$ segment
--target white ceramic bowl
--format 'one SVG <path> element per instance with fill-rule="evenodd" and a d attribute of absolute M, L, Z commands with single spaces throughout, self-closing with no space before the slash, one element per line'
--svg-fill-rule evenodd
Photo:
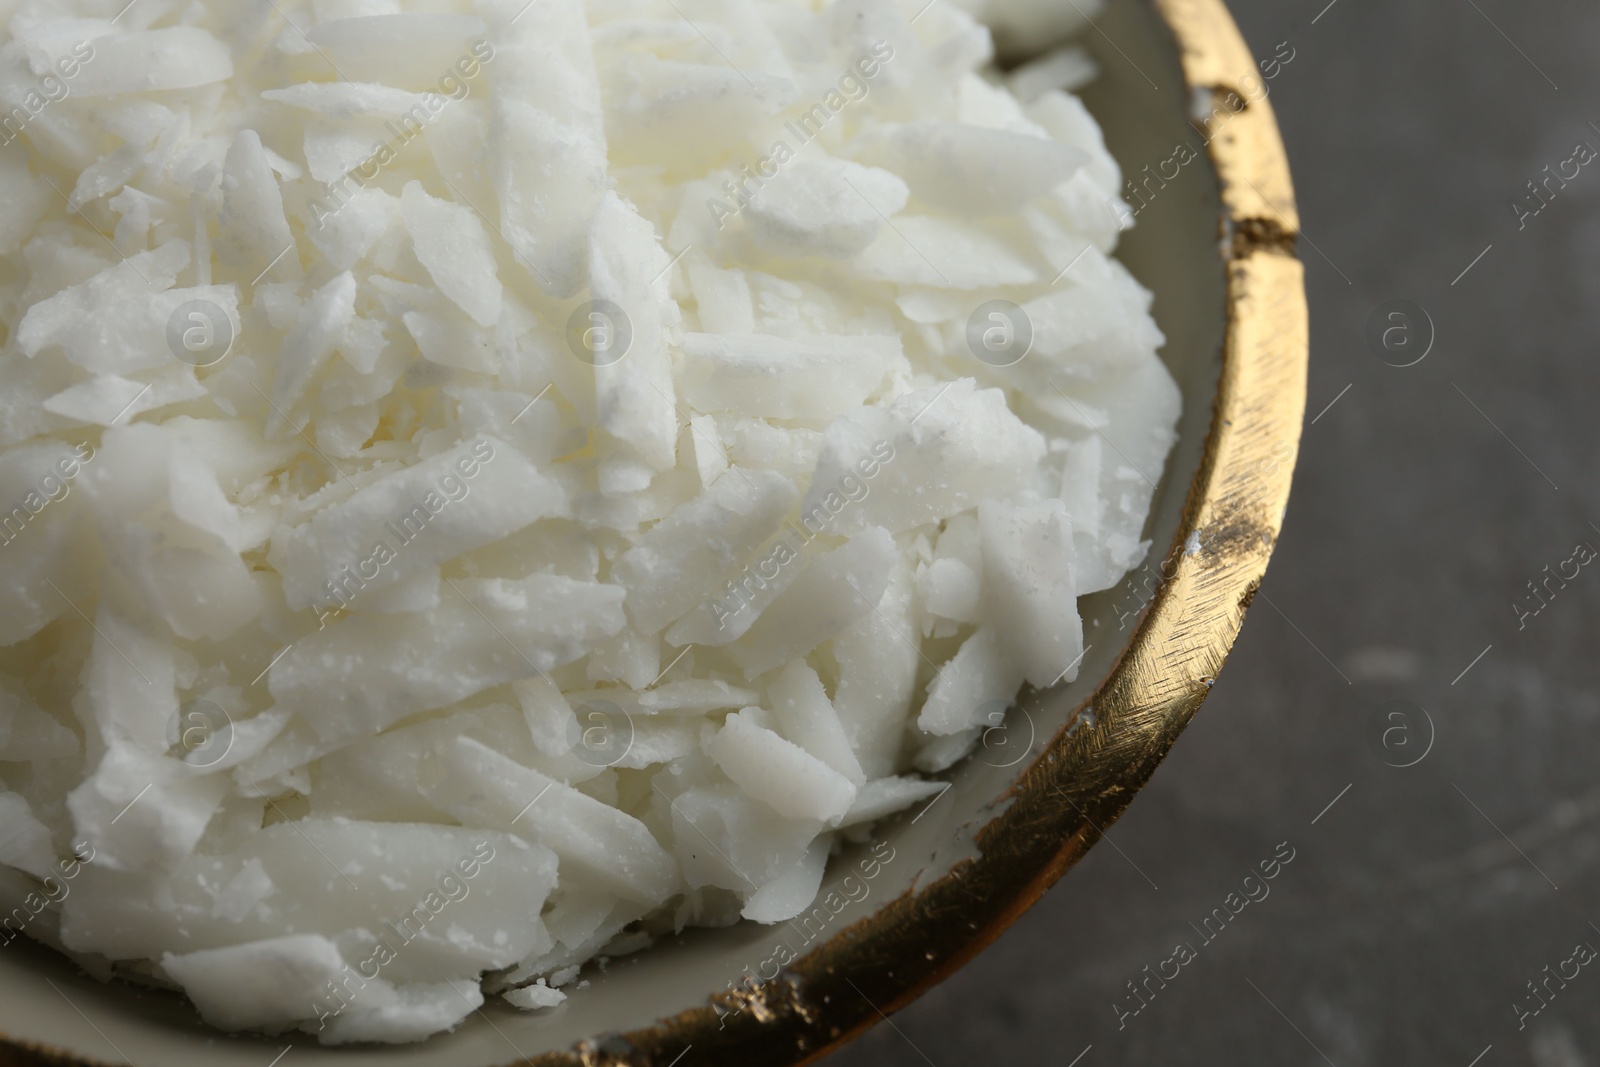
<path fill-rule="evenodd" d="M 456 1031 L 414 1046 L 321 1048 L 306 1037 L 225 1036 L 208 1029 L 180 996 L 121 984 L 101 985 L 49 950 L 17 940 L 0 958 L 0 1065 L 132 1063 L 176 1067 L 268 1067 L 288 1047 L 291 1067 L 361 1067 L 369 1064 L 468 1067 L 510 1063 L 682 1065 L 798 1063 L 850 1038 L 957 967 L 1019 915 L 1094 842 L 1148 777 L 1201 701 L 1229 648 L 1266 565 L 1282 517 L 1305 398 L 1306 322 L 1292 191 L 1270 104 L 1260 96 L 1257 67 L 1220 0 L 1116 0 L 1087 37 L 1105 72 L 1085 96 L 1129 178 L 1159 179 L 1119 255 L 1156 296 L 1154 314 L 1169 340 L 1163 353 L 1185 396 L 1180 437 L 1156 494 L 1147 532 L 1153 543 L 1146 571 L 1083 604 L 1090 649 L 1077 682 L 1029 698 L 975 756 L 948 772 L 952 787 L 928 807 L 879 825 L 873 840 L 834 861 L 812 915 L 788 924 L 696 931 L 599 970 L 558 1009 L 525 1015 L 494 1000 Z M 1206 149 L 1167 181 L 1179 143 Z M 1209 145 L 1189 116 L 1211 115 Z M 1194 530 L 1205 548 L 1192 556 L 1180 549 Z"/>

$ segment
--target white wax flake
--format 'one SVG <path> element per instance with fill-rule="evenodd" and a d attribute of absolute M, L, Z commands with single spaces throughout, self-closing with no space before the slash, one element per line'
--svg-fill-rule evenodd
<path fill-rule="evenodd" d="M 424 358 L 441 365 L 483 373 L 493 373 L 496 368 L 496 352 L 492 338 L 486 331 L 459 317 L 434 315 L 414 310 L 403 315 L 404 325 Z"/>
<path fill-rule="evenodd" d="M 425 104 L 422 94 L 406 92 L 387 85 L 338 81 L 323 83 L 310 82 L 275 90 L 263 91 L 262 99 L 336 118 L 350 118 L 362 115 L 376 115 L 391 119 L 400 118 L 413 108 Z"/>
<path fill-rule="evenodd" d="M 0 792 L 0 826 L 4 827 L 9 836 L 0 841 L 0 864 L 26 873 L 40 880 L 50 877 L 55 863 L 49 829 L 35 818 L 26 799 L 17 793 Z"/>
<path fill-rule="evenodd" d="M 272 418 L 268 418 L 268 433 L 282 432 L 290 423 L 292 410 L 303 398 L 313 379 L 333 354 L 353 319 L 357 285 L 352 273 L 346 272 L 334 278 L 313 294 L 300 311 L 297 322 L 285 337 L 279 354 L 271 401 Z"/>
<path fill-rule="evenodd" d="M 783 735 L 844 776 L 859 788 L 865 780 L 865 776 L 851 748 L 846 734 L 816 672 L 800 659 L 790 663 L 769 690 L 774 712 Z"/>
<path fill-rule="evenodd" d="M 428 955 L 458 973 L 509 967 L 540 946 L 540 931 L 516 920 L 528 909 L 539 909 L 555 883 L 558 858 L 550 851 L 512 834 L 435 823 L 371 821 L 310 816 L 218 842 L 208 853 L 193 853 L 173 870 L 155 875 L 104 869 L 96 857 L 75 883 L 64 912 L 64 932 L 70 943 L 93 941 L 122 956 L 157 957 L 164 951 L 185 953 L 278 936 L 288 927 L 340 940 L 349 966 L 399 982 L 426 976 L 431 968 L 413 972 L 408 956 Z M 252 897 L 269 881 L 272 888 L 236 919 L 216 911 L 217 892 L 227 898 L 237 887 Z M 145 892 L 129 888 L 143 881 Z"/>
<path fill-rule="evenodd" d="M 854 799 L 855 789 L 849 780 L 798 746 L 741 714 L 730 716 L 707 748 L 708 754 L 731 779 L 753 797 L 766 802 L 786 817 L 836 820 L 846 812 Z"/>
<path fill-rule="evenodd" d="M 905 725 L 915 709 L 917 674 L 922 667 L 924 654 L 915 638 L 918 611 L 909 561 L 901 559 L 887 576 L 887 586 L 874 609 L 840 633 L 831 644 L 840 669 L 833 703 L 853 752 L 869 781 L 903 769 Z"/>
<path fill-rule="evenodd" d="M 17 152 L 0 155 L 0 254 L 12 256 L 45 216 L 54 194 L 44 182 L 35 179 L 31 176 L 26 158 Z"/>
<path fill-rule="evenodd" d="M 164 972 L 183 987 L 208 1022 L 227 1031 L 269 1024 L 276 1020 L 302 1017 L 307 1006 L 301 1003 L 307 990 L 322 990 L 341 980 L 346 964 L 337 947 L 325 937 L 301 934 L 182 954 L 168 954 L 161 960 Z M 393 1000 L 393 987 L 387 981 L 363 991 L 364 1006 Z"/>
<path fill-rule="evenodd" d="M 1019 101 L 1027 104 L 1049 90 L 1075 91 L 1094 80 L 1100 67 L 1085 48 L 1074 45 L 1061 48 L 1026 63 L 1012 71 L 1007 80 L 1012 91 Z"/>
<path fill-rule="evenodd" d="M 758 334 L 730 336 L 689 332 L 683 339 L 684 370 L 682 388 L 686 401 L 701 411 L 730 411 L 770 418 L 826 421 L 861 408 L 863 401 L 880 387 L 902 351 L 899 335 L 865 336 L 826 335 L 786 337 Z"/>
<path fill-rule="evenodd" d="M 735 144 L 757 142 L 763 125 L 796 99 L 797 89 L 791 81 L 761 72 L 759 68 L 735 70 L 712 55 L 707 63 L 687 63 L 644 56 L 625 58 L 611 77 L 615 90 L 609 95 L 607 121 L 613 163 L 630 164 L 652 161 L 661 163 L 686 174 L 698 174 Z"/>
<path fill-rule="evenodd" d="M 531 841 L 550 848 L 580 881 L 594 883 L 624 899 L 651 905 L 662 903 L 677 887 L 679 874 L 646 825 L 635 818 L 511 760 L 470 739 L 462 738 L 441 758 L 441 783 L 430 791 L 430 799 L 459 819 L 524 835 Z"/>
<path fill-rule="evenodd" d="M 51 0 L 0 26 L 8 146 L 0 162 L 0 538 L 0 882 L 70 877 L 72 890 L 23 932 L 180 988 L 214 1028 L 312 1033 L 322 1045 L 416 1042 L 471 1021 L 490 995 L 523 1010 L 558 1014 L 588 965 L 646 949 L 670 927 L 800 922 L 841 898 L 829 857 L 939 798 L 1021 689 L 1074 679 L 1085 649 L 1077 598 L 1119 585 L 1151 548 L 1145 527 L 1182 407 L 1145 289 L 1112 255 L 1132 211 L 1099 125 L 1073 93 L 1095 66 L 1076 43 L 1004 75 L 991 59 L 1088 23 L 1101 1 L 957 0 L 917 15 L 885 0 L 739 0 L 668 18 L 639 0 L 311 0 L 265 30 L 253 0 L 136 4 L 114 18 L 97 0 Z"/>
<path fill-rule="evenodd" d="M 858 790 L 856 799 L 842 821 L 841 828 L 871 822 L 943 793 L 947 787 L 944 783 L 911 777 L 884 777 L 868 782 Z"/>
<path fill-rule="evenodd" d="M 79 751 L 79 742 L 74 734 L 41 708 L 13 682 L 0 684 L 0 761 L 21 763 L 57 759 L 74 755 Z"/>
<path fill-rule="evenodd" d="M 95 425 L 108 427 L 146 412 L 172 404 L 209 396 L 208 391 L 196 381 L 192 372 L 180 367 L 152 382 L 142 382 L 113 375 L 97 376 L 76 384 L 42 401 L 44 409 L 79 424 Z"/>
<path fill-rule="evenodd" d="M 830 844 L 828 836 L 824 835 L 812 842 L 804 857 L 787 872 L 768 882 L 751 894 L 742 912 L 744 918 L 763 923 L 777 923 L 793 918 L 808 909 L 816 898 L 825 870 Z"/>
<path fill-rule="evenodd" d="M 195 88 L 228 80 L 235 74 L 229 47 L 206 29 L 188 25 L 95 37 L 92 53 L 69 84 L 72 94 L 86 97 L 114 97 L 132 93 Z"/>
<path fill-rule="evenodd" d="M 112 743 L 92 774 L 65 798 L 78 834 L 95 849 L 97 862 L 109 870 L 152 873 L 171 870 L 190 855 L 220 803 L 228 783 L 219 776 L 196 777 L 174 759 L 148 754 L 120 741 Z"/>
<path fill-rule="evenodd" d="M 506 991 L 503 995 L 504 999 L 516 1007 L 526 1010 L 530 1010 L 553 1007 L 567 1000 L 567 995 L 558 989 L 547 986 L 543 978 L 531 985 Z"/>
<path fill-rule="evenodd" d="M 612 435 L 636 449 L 641 459 L 659 471 L 672 465 L 677 430 L 672 363 L 664 332 L 676 316 L 676 307 L 666 293 L 666 272 L 671 261 L 659 246 L 652 225 L 612 191 L 602 198 L 590 232 L 590 280 L 594 304 L 602 316 L 619 318 L 616 322 L 594 323 L 606 332 L 588 335 L 597 338 L 589 357 L 595 364 L 594 377 L 598 420 Z"/>
<path fill-rule="evenodd" d="M 352 739 L 376 733 L 415 712 L 444 707 L 489 688 L 571 663 L 623 628 L 622 589 L 613 585 L 579 582 L 552 575 L 533 575 L 527 578 L 451 581 L 452 594 L 431 611 L 405 615 L 354 614 L 298 640 L 270 669 L 267 680 L 275 700 L 303 714 L 312 714 L 312 727 L 324 739 Z"/>
<path fill-rule="evenodd" d="M 818 256 L 840 260 L 854 255 L 869 246 L 887 220 L 907 205 L 908 185 L 891 171 L 842 160 L 797 161 L 784 179 L 764 185 L 749 199 L 747 224 L 754 240 L 767 252 L 780 257 Z"/>
<path fill-rule="evenodd" d="M 1089 158 L 1082 151 L 1051 139 L 975 126 L 926 120 L 884 129 L 884 136 L 868 149 L 868 158 L 906 176 L 913 195 L 923 202 L 959 215 L 1014 214 L 1019 206 L 1068 180 Z"/>
<path fill-rule="evenodd" d="M 254 908 L 272 893 L 275 887 L 258 859 L 252 858 L 218 891 L 213 909 L 214 915 L 236 922 L 240 921 L 252 912 Z"/>
<path fill-rule="evenodd" d="M 497 21 L 508 26 L 496 47 L 500 53 L 486 74 L 496 87 L 490 105 L 488 154 L 501 231 L 515 254 L 539 287 L 562 299 L 578 293 L 587 282 L 590 224 L 609 185 L 607 137 L 585 0 L 543 0 L 530 6 L 514 0 L 499 0 Z"/>
<path fill-rule="evenodd" d="M 164 424 L 140 423 L 104 431 L 101 449 L 78 477 L 104 555 L 135 589 L 138 610 L 155 615 L 172 634 L 188 639 L 226 639 L 257 618 L 262 595 L 242 557 L 243 535 L 238 505 L 231 501 L 204 457 L 186 450 L 184 438 Z M 147 636 L 160 642 L 170 638 L 159 629 L 146 629 Z"/>
<path fill-rule="evenodd" d="M 1023 490 L 1046 449 L 1043 435 L 1017 418 L 998 389 L 979 390 L 971 378 L 903 394 L 887 405 L 863 407 L 834 421 L 826 433 L 813 482 L 801 507 L 803 516 L 830 516 L 838 532 L 853 532 L 876 522 L 895 532 L 971 510 L 980 500 L 1009 497 Z M 860 483 L 868 490 L 853 502 L 852 485 Z"/>
<path fill-rule="evenodd" d="M 1041 689 L 1074 675 L 1083 647 L 1082 624 L 1075 607 L 1078 593 L 1074 573 L 1074 550 L 1070 516 L 1061 500 L 1039 502 L 1007 503 L 985 501 L 978 509 L 986 598 L 982 614 L 996 627 L 1009 656 L 1021 669 L 1026 681 Z"/>
<path fill-rule="evenodd" d="M 417 256 L 441 291 L 481 326 L 492 326 L 499 320 L 503 289 L 497 277 L 493 249 L 483 222 L 468 206 L 434 198 L 424 191 L 419 182 L 406 184 L 401 197 L 401 208 L 406 227 L 413 240 Z"/>
<path fill-rule="evenodd" d="M 286 217 L 281 191 L 269 157 L 256 130 L 241 130 L 226 154 L 221 181 L 223 200 L 214 247 L 219 263 L 255 280 L 272 271 L 281 271 L 278 277 L 297 278 L 302 267 L 294 251 L 294 239 Z"/>
<path fill-rule="evenodd" d="M 813 560 L 799 580 L 779 594 L 739 640 L 728 647 L 731 656 L 751 678 L 774 668 L 829 640 L 853 623 L 876 609 L 899 554 L 892 537 L 881 527 L 869 527 L 840 547 Z"/>
<path fill-rule="evenodd" d="M 319 510 L 309 523 L 275 536 L 285 597 L 292 608 L 348 602 L 368 591 L 381 588 L 422 567 L 433 566 L 500 539 L 544 517 L 563 514 L 566 500 L 562 487 L 506 443 L 482 436 L 376 479 L 342 501 Z"/>
<path fill-rule="evenodd" d="M 635 624 L 649 633 L 657 631 L 687 611 L 714 598 L 746 558 L 779 528 L 798 496 L 789 481 L 770 472 L 733 470 L 722 475 L 711 490 L 651 528 L 616 564 L 614 576 L 628 591 L 629 610 Z"/>
<path fill-rule="evenodd" d="M 321 20 L 305 37 L 344 77 L 411 88 L 439 90 L 441 75 L 454 70 L 456 62 L 479 55 L 472 44 L 482 41 L 490 26 L 475 15 L 426 11 L 401 11 Z M 414 7 L 432 7 L 436 5 L 410 4 Z"/>
<path fill-rule="evenodd" d="M 394 222 L 400 212 L 399 200 L 381 189 L 354 188 L 348 197 L 314 201 L 308 205 L 306 234 L 310 241 L 337 270 L 348 270 L 363 259 Z M 325 179 L 320 173 L 316 178 L 334 182 L 367 157 L 372 142 L 362 142 L 367 146 L 348 166 L 330 165 Z M 306 154 L 312 153 L 312 143 L 307 135 Z"/>
<path fill-rule="evenodd" d="M 880 231 L 871 244 L 849 263 L 864 280 L 891 283 L 902 286 L 924 286 L 955 290 L 980 290 L 998 287 L 1026 287 L 1035 282 L 1049 282 L 1050 276 L 1041 277 L 1031 258 L 1022 249 L 987 230 L 944 217 L 906 212 L 895 219 L 893 226 Z"/>
<path fill-rule="evenodd" d="M 823 820 L 785 817 L 770 805 L 751 796 L 734 784 L 694 786 L 673 798 L 671 812 L 675 855 L 689 886 L 715 885 L 747 897 L 752 889 L 783 875 L 801 861 L 818 834 L 828 826 Z"/>
<path fill-rule="evenodd" d="M 126 373 L 155 368 L 172 361 L 166 341 L 167 321 L 182 303 L 195 298 L 223 303 L 215 286 L 197 292 L 171 288 L 182 270 L 190 265 L 190 245 L 176 238 L 149 252 L 140 252 L 30 306 L 14 329 L 18 348 L 31 358 L 56 346 L 68 360 L 92 373 Z"/>
<path fill-rule="evenodd" d="M 930 685 L 928 695 L 917 721 L 918 727 L 926 733 L 937 735 L 953 734 L 985 722 L 986 715 L 996 702 L 1003 704 L 1014 696 L 1024 678 L 1023 669 L 1014 662 L 997 629 L 990 624 L 981 627 L 964 642 L 955 657 L 945 663 Z"/>
<path fill-rule="evenodd" d="M 415 983 L 396 987 L 394 1001 L 367 1007 L 345 1009 L 317 1036 L 320 1043 L 330 1045 L 360 1042 L 403 1043 L 418 1041 L 432 1034 L 452 1029 L 482 1006 L 484 998 L 477 981 L 447 979 L 436 983 Z M 312 1030 L 307 1024 L 303 1029 Z"/>

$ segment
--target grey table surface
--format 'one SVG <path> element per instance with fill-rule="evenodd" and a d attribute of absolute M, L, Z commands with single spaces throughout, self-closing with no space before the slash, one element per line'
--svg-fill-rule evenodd
<path fill-rule="evenodd" d="M 1503 1 L 1236 0 L 1231 5 L 1254 54 L 1267 59 L 1286 40 L 1296 57 L 1270 84 L 1301 207 L 1313 343 L 1306 425 L 1285 533 L 1240 639 L 1210 698 L 1153 780 L 1099 845 L 1003 937 L 956 975 L 827 1061 L 830 1067 L 1018 1062 L 1100 1065 L 1600 1065 L 1600 962 L 1580 963 L 1600 941 L 1600 696 L 1594 644 L 1600 576 L 1578 544 L 1600 547 L 1600 362 L 1600 162 L 1568 163 L 1600 148 L 1600 13 L 1592 4 Z M 1364 337 L 1375 309 L 1400 298 L 1425 307 L 1437 337 L 1425 360 L 1404 369 L 1378 361 Z M 1195 928 L 1285 841 L 1295 857 L 1211 942 Z M 1511 203 L 1546 167 L 1578 174 L 1521 217 Z M 1180 941 L 1196 951 L 1174 978 L 1136 1000 L 1126 984 L 1163 969 Z"/>

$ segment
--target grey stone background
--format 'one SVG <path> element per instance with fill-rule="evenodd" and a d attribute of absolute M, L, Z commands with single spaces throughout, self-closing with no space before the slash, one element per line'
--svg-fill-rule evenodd
<path fill-rule="evenodd" d="M 1285 533 L 1263 588 L 1281 613 L 1259 598 L 1211 697 L 1156 776 L 1100 845 L 1008 933 L 954 977 L 828 1061 L 829 1066 L 1020 1063 L 1107 1065 L 1600 1065 L 1600 959 L 1536 1001 L 1525 984 L 1565 967 L 1581 941 L 1600 947 L 1600 710 L 1593 622 L 1600 610 L 1600 566 L 1577 564 L 1579 541 L 1600 548 L 1600 361 L 1600 159 L 1590 163 L 1520 228 L 1510 199 L 1573 155 L 1577 141 L 1600 147 L 1600 9 L 1584 4 L 1495 0 L 1233 0 L 1234 14 L 1258 59 L 1288 40 L 1296 57 L 1269 85 L 1296 179 L 1313 324 L 1307 421 Z M 1400 298 L 1422 305 L 1437 330 L 1432 352 L 1415 367 L 1388 367 L 1367 348 L 1365 326 L 1378 305 Z M 1284 841 L 1295 859 L 1208 945 L 1192 929 Z M 1198 953 L 1136 1016 L 1126 985 L 1169 956 L 1181 940 Z M 1538 611 L 1527 584 L 1579 569 Z"/>

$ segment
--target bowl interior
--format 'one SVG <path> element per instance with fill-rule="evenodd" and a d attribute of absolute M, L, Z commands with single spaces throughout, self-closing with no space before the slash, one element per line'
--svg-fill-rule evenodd
<path fill-rule="evenodd" d="M 1220 249 L 1218 185 L 1210 159 L 1202 152 L 1154 194 L 1122 241 L 1119 257 L 1156 296 L 1153 312 L 1168 341 L 1162 353 L 1185 396 L 1179 440 L 1157 490 L 1146 534 L 1152 543 L 1144 571 L 1082 602 L 1088 650 L 1077 681 L 1026 700 L 991 744 L 946 774 L 953 787 L 926 808 L 886 821 L 872 839 L 833 861 L 823 887 L 842 903 L 803 922 L 693 931 L 601 969 L 592 966 L 564 1005 L 541 1013 L 525 1014 L 493 1000 L 455 1032 L 415 1046 L 320 1048 L 308 1037 L 229 1036 L 210 1031 L 176 995 L 90 979 L 60 955 L 20 938 L 0 953 L 0 1031 L 15 1043 L 0 1061 L 33 1059 L 23 1049 L 40 1046 L 88 1062 L 160 1063 L 169 1067 L 265 1067 L 291 1043 L 294 1065 L 414 1064 L 418 1067 L 479 1067 L 539 1056 L 603 1034 L 639 1029 L 693 1007 L 761 972 L 771 974 L 787 952 L 799 957 L 902 894 L 975 855 L 974 833 L 998 811 L 1011 784 L 1088 703 L 1130 641 L 1153 578 L 1175 540 L 1191 483 L 1200 467 L 1220 377 L 1225 317 L 1225 277 Z M 1083 41 L 1101 62 L 1102 75 L 1083 96 L 1105 131 L 1108 144 L 1130 180 L 1171 157 L 1178 144 L 1203 147 L 1187 119 L 1190 103 L 1171 33 L 1149 0 L 1115 0 Z"/>

